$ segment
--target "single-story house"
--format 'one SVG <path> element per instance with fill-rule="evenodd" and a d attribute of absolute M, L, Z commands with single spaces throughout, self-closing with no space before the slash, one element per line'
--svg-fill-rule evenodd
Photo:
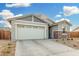
<path fill-rule="evenodd" d="M 8 20 L 10 23 L 12 27 L 11 30 L 11 39 L 15 39 L 18 40 L 16 39 L 21 40 L 25 39 L 23 40 L 30 39 L 49 39 L 50 37 L 50 39 L 54 38 L 54 31 L 64 31 L 62 29 L 62 25 L 66 30 L 67 31 L 71 30 L 70 29 L 71 24 L 65 20 L 64 20 L 60 22 L 55 22 L 46 16 L 41 14 L 31 14 L 29 15 L 21 16 L 8 19 Z"/>

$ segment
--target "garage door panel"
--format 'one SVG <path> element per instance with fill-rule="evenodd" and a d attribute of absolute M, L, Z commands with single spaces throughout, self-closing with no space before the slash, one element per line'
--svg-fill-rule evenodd
<path fill-rule="evenodd" d="M 33 37 L 38 39 L 39 36 L 39 40 L 40 39 L 44 38 L 44 33 L 43 35 L 44 31 L 45 28 L 40 28 L 40 26 L 35 27 L 37 26 L 34 27 L 33 25 L 33 33 L 34 33 Z"/>
<path fill-rule="evenodd" d="M 20 26 L 17 25 L 17 39 L 44 39 L 45 38 L 45 34 L 46 30 L 45 32 L 45 27 L 43 26 L 37 26 L 25 25 L 20 25 L 22 26 L 18 25 Z"/>

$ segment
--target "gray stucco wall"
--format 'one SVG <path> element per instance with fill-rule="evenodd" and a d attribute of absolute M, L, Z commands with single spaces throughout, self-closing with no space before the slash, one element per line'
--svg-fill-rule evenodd
<path fill-rule="evenodd" d="M 32 16 L 30 16 L 26 17 L 17 19 L 15 20 L 21 20 L 28 21 L 32 21 Z"/>
<path fill-rule="evenodd" d="M 46 23 L 44 22 L 38 18 L 34 16 L 27 16 L 29 17 L 20 18 L 15 20 L 19 20 L 30 21 L 43 23 Z"/>
<path fill-rule="evenodd" d="M 66 31 L 70 31 L 70 25 L 66 23 L 65 24 L 62 22 L 60 23 L 58 23 L 58 29 L 59 31 L 63 31 L 62 27 L 66 27 L 65 28 Z"/>
<path fill-rule="evenodd" d="M 46 23 L 40 19 L 39 19 L 35 17 L 33 17 L 34 21 L 35 22 L 37 22 Z"/>
<path fill-rule="evenodd" d="M 58 26 L 53 26 L 52 28 L 53 32 L 54 30 L 58 30 Z"/>

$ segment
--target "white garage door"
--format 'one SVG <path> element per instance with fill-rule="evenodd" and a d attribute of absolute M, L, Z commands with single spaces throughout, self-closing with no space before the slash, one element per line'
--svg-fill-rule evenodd
<path fill-rule="evenodd" d="M 38 26 L 26 25 L 17 25 L 17 39 L 44 39 L 45 37 L 45 31 L 46 33 L 45 28 L 44 26 Z"/>

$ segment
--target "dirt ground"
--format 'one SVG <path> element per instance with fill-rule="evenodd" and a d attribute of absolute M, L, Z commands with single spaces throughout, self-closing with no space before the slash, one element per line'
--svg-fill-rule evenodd
<path fill-rule="evenodd" d="M 9 40 L 0 40 L 0 56 L 14 56 L 15 54 L 15 47 L 16 45 L 14 44 L 16 43 Z"/>
<path fill-rule="evenodd" d="M 61 43 L 73 48 L 78 49 L 79 49 L 79 38 L 76 39 L 75 37 L 73 40 L 71 40 L 63 39 L 65 40 L 61 39 L 56 39 L 55 41 L 59 43 Z"/>

